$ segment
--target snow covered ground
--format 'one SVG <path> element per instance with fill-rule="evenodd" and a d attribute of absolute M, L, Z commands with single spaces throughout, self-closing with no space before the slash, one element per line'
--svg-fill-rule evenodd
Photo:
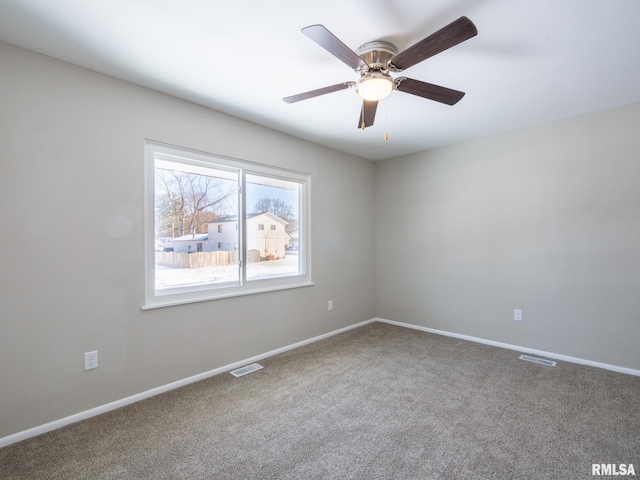
<path fill-rule="evenodd" d="M 212 283 L 239 282 L 239 269 L 237 265 L 229 265 L 210 267 L 205 267 L 197 269 L 174 268 L 156 264 L 155 269 L 156 289 L 207 284 Z M 274 276 L 298 274 L 298 255 L 286 255 L 285 259 L 252 263 L 247 264 L 247 280 Z"/>

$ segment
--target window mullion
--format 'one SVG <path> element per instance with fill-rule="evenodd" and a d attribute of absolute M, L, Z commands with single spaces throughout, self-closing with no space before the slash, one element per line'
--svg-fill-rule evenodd
<path fill-rule="evenodd" d="M 155 142 L 147 140 L 146 145 L 145 197 L 146 275 L 145 302 L 144 309 L 311 285 L 308 238 L 309 220 L 308 203 L 310 175 Z M 183 191 L 183 187 L 192 190 L 194 200 L 207 199 L 204 203 L 195 204 L 193 211 L 178 208 Z M 236 265 L 230 265 L 232 256 L 237 259 Z"/>
<path fill-rule="evenodd" d="M 240 257 L 239 266 L 239 275 L 240 285 L 246 285 L 246 275 L 247 253 L 246 249 L 247 241 L 246 216 L 246 174 L 244 169 L 241 169 L 239 173 L 239 183 L 240 181 L 239 190 L 239 216 L 238 223 L 240 231 L 239 234 L 240 238 L 239 259 Z"/>

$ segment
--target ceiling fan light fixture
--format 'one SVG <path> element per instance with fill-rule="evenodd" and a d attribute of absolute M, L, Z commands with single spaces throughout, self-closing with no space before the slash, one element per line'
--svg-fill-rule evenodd
<path fill-rule="evenodd" d="M 393 78 L 389 75 L 379 71 L 375 71 L 366 74 L 360 78 L 356 85 L 356 91 L 360 97 L 368 101 L 378 101 L 388 96 L 394 90 L 394 83 Z"/>

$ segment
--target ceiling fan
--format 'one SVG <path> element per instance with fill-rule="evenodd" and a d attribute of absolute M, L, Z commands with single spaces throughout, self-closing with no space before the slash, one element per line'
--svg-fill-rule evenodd
<path fill-rule="evenodd" d="M 356 82 L 350 81 L 283 98 L 284 102 L 291 103 L 354 87 L 357 93 L 363 98 L 363 102 L 357 127 L 363 129 L 373 125 L 375 117 L 378 101 L 386 97 L 394 90 L 400 91 L 449 105 L 455 105 L 466 93 L 402 76 L 394 79 L 390 74 L 400 72 L 464 41 L 476 35 L 477 30 L 473 22 L 463 15 L 438 31 L 428 36 L 400 53 L 392 43 L 381 41 L 370 42 L 361 46 L 354 52 L 322 25 L 312 25 L 301 29 L 302 33 L 354 70 L 361 78 Z"/>

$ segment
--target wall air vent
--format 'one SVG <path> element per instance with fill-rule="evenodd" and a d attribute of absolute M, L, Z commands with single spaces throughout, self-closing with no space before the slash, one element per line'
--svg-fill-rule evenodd
<path fill-rule="evenodd" d="M 525 355 L 522 355 L 518 358 L 527 361 L 544 365 L 549 366 L 556 366 L 557 362 Z"/>
<path fill-rule="evenodd" d="M 230 373 L 236 377 L 238 377 L 254 372 L 263 368 L 262 366 L 256 363 L 254 363 L 237 369 L 230 372 Z"/>

